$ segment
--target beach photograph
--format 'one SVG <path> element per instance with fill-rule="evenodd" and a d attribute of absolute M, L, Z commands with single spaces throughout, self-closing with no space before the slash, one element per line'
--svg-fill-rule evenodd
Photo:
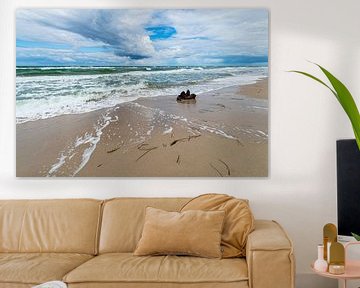
<path fill-rule="evenodd" d="M 267 177 L 269 172 L 269 67 L 268 63 L 269 37 L 269 12 L 265 9 L 18 9 L 16 13 L 16 177 Z"/>

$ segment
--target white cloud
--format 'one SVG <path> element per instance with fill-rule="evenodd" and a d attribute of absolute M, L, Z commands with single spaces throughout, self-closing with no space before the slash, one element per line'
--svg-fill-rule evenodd
<path fill-rule="evenodd" d="M 60 57 L 61 53 L 74 55 L 65 56 L 79 62 L 92 57 L 107 62 L 153 65 L 165 65 L 169 63 L 177 63 L 187 65 L 203 63 L 218 63 L 221 57 L 235 55 L 262 56 L 267 55 L 268 45 L 268 15 L 266 10 L 260 9 L 231 9 L 167 10 L 95 10 L 73 9 L 22 9 L 17 11 L 17 39 L 36 42 L 64 44 L 70 46 L 69 49 L 50 49 L 40 51 L 30 47 L 25 50 L 18 49 L 18 57 L 34 57 L 33 55 L 40 52 L 49 57 Z M 171 38 L 154 41 L 150 40 L 150 33 L 145 29 L 150 26 L 168 26 L 176 28 L 176 33 Z M 82 53 L 78 51 L 81 47 L 95 47 L 107 47 L 106 52 Z"/>

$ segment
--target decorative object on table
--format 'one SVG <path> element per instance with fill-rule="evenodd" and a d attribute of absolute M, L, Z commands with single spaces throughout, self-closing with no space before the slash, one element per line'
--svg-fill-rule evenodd
<path fill-rule="evenodd" d="M 324 225 L 323 230 L 323 242 L 324 256 L 324 260 L 326 260 L 329 264 L 329 260 L 330 248 L 332 243 L 337 241 L 337 226 L 331 223 L 327 223 L 329 224 Z"/>
<path fill-rule="evenodd" d="M 328 71 L 320 65 L 313 63 L 318 66 L 325 75 L 330 82 L 332 86 L 332 88 L 324 82 L 318 78 L 306 72 L 294 70 L 289 72 L 299 73 L 306 76 L 320 83 L 329 89 L 335 96 L 343 108 L 349 119 L 351 123 L 357 143 L 359 149 L 360 151 L 360 115 L 357 107 L 353 97 L 349 91 L 344 84 Z"/>
<path fill-rule="evenodd" d="M 342 287 L 346 288 L 348 280 L 355 280 L 360 279 L 360 259 L 356 260 L 351 260 L 348 255 L 349 253 L 349 247 L 356 245 L 360 246 L 360 242 L 347 242 L 344 247 L 345 253 L 345 265 L 339 264 L 341 265 L 332 264 L 331 267 L 329 265 L 329 272 L 322 272 L 315 269 L 314 265 L 312 265 L 312 268 L 315 273 L 321 276 L 334 279 L 338 279 L 339 283 L 343 281 Z M 336 254 L 338 252 L 332 252 Z"/>
<path fill-rule="evenodd" d="M 337 242 L 337 226 L 331 223 L 327 223 L 323 228 L 323 245 L 318 245 L 318 258 L 314 264 L 314 269 L 321 272 L 328 272 L 332 274 L 341 274 L 345 272 L 345 252 L 344 247 L 341 243 Z M 322 263 L 322 259 L 327 262 L 326 269 L 324 267 L 326 266 Z M 322 248 L 323 254 L 319 252 L 320 247 Z"/>
<path fill-rule="evenodd" d="M 49 281 L 51 282 L 47 282 L 36 286 L 31 287 L 34 288 L 65 288 L 67 287 L 66 283 L 59 281 Z"/>
<path fill-rule="evenodd" d="M 344 247 L 341 243 L 337 242 L 332 242 L 330 248 L 330 254 L 329 269 L 329 273 L 334 274 L 343 274 L 345 271 L 345 251 Z"/>
<path fill-rule="evenodd" d="M 336 275 L 340 275 L 345 273 L 345 265 L 334 264 L 330 264 L 329 267 L 329 273 L 332 274 Z"/>
<path fill-rule="evenodd" d="M 269 11 L 265 8 L 233 8 L 211 9 L 86 9 L 20 8 L 16 12 L 16 177 L 269 177 L 269 103 L 268 98 Z"/>
<path fill-rule="evenodd" d="M 324 246 L 323 244 L 319 244 L 318 247 L 318 257 L 314 264 L 314 269 L 321 272 L 326 272 L 328 268 L 328 264 L 326 260 L 324 260 Z"/>

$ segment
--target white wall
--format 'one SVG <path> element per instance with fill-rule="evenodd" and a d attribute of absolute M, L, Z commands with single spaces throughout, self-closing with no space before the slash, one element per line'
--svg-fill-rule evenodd
<path fill-rule="evenodd" d="M 84 197 L 105 198 L 119 196 L 192 196 L 202 193 L 211 192 L 226 193 L 250 199 L 256 217 L 278 220 L 287 230 L 294 242 L 297 260 L 298 287 L 314 287 L 316 281 L 320 288 L 321 279 L 311 274 L 309 265 L 316 255 L 316 244 L 320 242 L 322 226 L 328 222 L 336 222 L 336 182 L 335 143 L 336 139 L 353 137 L 346 117 L 332 95 L 322 87 L 300 76 L 285 72 L 293 68 L 315 71 L 314 67 L 305 60 L 311 60 L 322 64 L 344 81 L 360 103 L 360 38 L 359 34 L 360 20 L 360 1 L 356 0 L 304 0 L 300 1 L 276 0 L 271 1 L 261 0 L 234 0 L 210 1 L 192 0 L 160 1 L 132 0 L 1 0 L 0 9 L 0 147 L 0 198 L 55 198 Z M 262 179 L 205 179 L 174 178 L 138 179 L 122 178 L 114 179 L 15 179 L 15 11 L 16 7 L 95 7 L 99 8 L 114 7 L 262 7 L 270 8 L 271 21 L 270 30 L 271 39 L 270 164 L 270 177 Z"/>

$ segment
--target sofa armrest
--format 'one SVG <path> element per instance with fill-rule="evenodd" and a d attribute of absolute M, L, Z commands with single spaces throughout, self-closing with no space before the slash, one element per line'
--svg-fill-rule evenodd
<path fill-rule="evenodd" d="M 248 237 L 246 251 L 246 258 L 248 267 L 249 281 L 249 288 L 266 288 L 270 287 L 283 288 L 294 288 L 295 262 L 293 252 L 293 246 L 291 241 L 282 227 L 277 222 L 268 220 L 255 220 L 255 229 Z"/>

